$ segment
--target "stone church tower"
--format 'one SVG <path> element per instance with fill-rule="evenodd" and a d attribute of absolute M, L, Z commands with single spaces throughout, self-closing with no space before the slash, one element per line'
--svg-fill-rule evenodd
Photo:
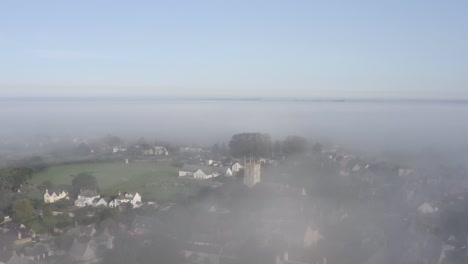
<path fill-rule="evenodd" d="M 247 161 L 245 159 L 244 162 L 244 178 L 243 180 L 244 184 L 250 187 L 254 186 L 256 183 L 260 182 L 260 180 L 261 164 L 256 162 L 256 161 L 251 159 Z"/>

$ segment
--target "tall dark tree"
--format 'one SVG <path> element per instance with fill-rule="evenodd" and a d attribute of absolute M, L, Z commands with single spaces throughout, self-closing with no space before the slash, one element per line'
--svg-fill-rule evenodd
<path fill-rule="evenodd" d="M 3 189 L 10 189 L 14 191 L 18 190 L 21 186 L 21 185 L 25 183 L 30 179 L 31 179 L 32 171 L 30 168 L 22 167 L 19 168 L 7 169 L 0 171 L 0 188 Z"/>
<path fill-rule="evenodd" d="M 272 141 L 270 135 L 266 134 L 258 133 L 242 133 L 233 135 L 229 145 L 231 151 L 231 155 L 241 158 L 242 157 L 270 157 L 272 153 Z"/>
<path fill-rule="evenodd" d="M 4 214 L 7 210 L 11 209 L 11 205 L 13 197 L 13 193 L 10 190 L 6 189 L 0 189 L 0 212 L 4 212 Z M 3 218 L 0 219 L 1 220 L 3 220 Z"/>
<path fill-rule="evenodd" d="M 223 142 L 220 148 L 220 154 L 224 156 L 230 155 L 229 154 L 229 149 L 224 142 Z"/>
<path fill-rule="evenodd" d="M 91 148 L 88 144 L 85 143 L 81 143 L 76 146 L 75 147 L 74 151 L 76 155 L 85 156 L 90 154 L 92 149 Z"/>
<path fill-rule="evenodd" d="M 308 145 L 308 141 L 304 138 L 299 136 L 289 136 L 284 140 L 283 145 L 283 153 L 288 156 L 304 153 L 307 149 Z"/>
<path fill-rule="evenodd" d="M 72 194 L 75 195 L 79 194 L 79 193 L 81 189 L 92 189 L 90 190 L 98 189 L 98 186 L 97 181 L 95 176 L 90 174 L 84 173 L 82 173 L 75 176 L 72 181 Z"/>
<path fill-rule="evenodd" d="M 213 145 L 211 149 L 212 154 L 215 155 L 219 155 L 220 153 L 220 148 L 218 143 L 217 143 Z"/>
<path fill-rule="evenodd" d="M 147 142 L 144 137 L 141 137 L 137 142 L 137 144 L 141 149 L 146 150 L 150 148 L 150 146 Z"/>
<path fill-rule="evenodd" d="M 17 167 L 25 168 L 28 168 L 32 170 L 34 172 L 40 171 L 46 168 L 46 164 L 43 158 L 39 156 L 33 156 L 20 161 Z"/>
<path fill-rule="evenodd" d="M 277 154 L 282 153 L 282 150 L 281 141 L 277 141 L 279 140 L 275 141 L 274 145 L 273 146 L 273 152 Z"/>
<path fill-rule="evenodd" d="M 41 191 L 50 190 L 54 190 L 56 186 L 55 186 L 54 182 L 53 184 L 50 180 L 46 180 L 41 183 L 41 184 L 37 186 Z"/>
<path fill-rule="evenodd" d="M 124 141 L 118 137 L 116 136 L 111 135 L 108 135 L 103 139 L 103 143 L 109 147 L 115 147 L 120 146 L 124 144 Z"/>
<path fill-rule="evenodd" d="M 24 199 L 20 199 L 15 202 L 13 206 L 14 218 L 14 219 L 17 223 L 21 223 L 24 224 L 29 222 L 33 217 L 34 211 L 33 207 L 29 201 L 30 200 Z"/>
<path fill-rule="evenodd" d="M 321 153 L 323 148 L 323 146 L 319 143 L 315 143 L 312 148 L 312 150 L 316 153 Z"/>

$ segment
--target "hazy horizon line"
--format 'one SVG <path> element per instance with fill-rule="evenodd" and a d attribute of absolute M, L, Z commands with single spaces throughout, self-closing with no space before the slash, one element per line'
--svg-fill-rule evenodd
<path fill-rule="evenodd" d="M 266 102 L 270 101 L 285 102 L 340 102 L 344 103 L 349 102 L 387 102 L 430 103 L 459 103 L 463 104 L 468 103 L 468 99 L 441 99 L 419 98 L 377 98 L 358 98 L 332 97 L 328 98 L 320 97 L 269 97 L 255 96 L 251 97 L 245 96 L 232 97 L 228 96 L 0 96 L 0 101 L 4 102 L 9 101 L 62 101 L 240 101 L 262 101 Z"/>

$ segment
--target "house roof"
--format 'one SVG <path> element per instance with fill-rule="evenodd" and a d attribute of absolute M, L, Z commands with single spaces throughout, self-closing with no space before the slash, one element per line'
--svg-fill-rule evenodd
<path fill-rule="evenodd" d="M 107 232 L 105 231 L 98 234 L 98 235 L 94 237 L 94 240 L 99 243 L 104 242 L 106 242 L 113 238 L 114 237 Z"/>
<path fill-rule="evenodd" d="M 35 262 L 25 258 L 21 258 L 13 251 L 4 250 L 0 250 L 0 262 L 4 263 L 13 264 L 30 264 Z"/>
<path fill-rule="evenodd" d="M 81 242 L 76 240 L 73 244 L 69 251 L 69 255 L 73 257 L 82 257 L 85 253 L 88 247 L 88 242 Z"/>
<path fill-rule="evenodd" d="M 116 199 L 122 200 L 123 199 L 133 199 L 134 197 L 137 193 L 138 192 L 122 192 L 124 193 L 119 193 L 121 194 L 117 196 Z M 126 195 L 131 195 L 131 197 L 126 197 Z"/>
<path fill-rule="evenodd" d="M 196 171 L 200 170 L 204 172 L 206 174 L 211 174 L 216 173 L 225 174 L 229 168 L 230 167 L 218 167 L 210 166 L 198 165 L 184 164 L 181 170 L 184 171 L 196 172 Z"/>
<path fill-rule="evenodd" d="M 54 193 L 58 194 L 56 195 L 63 193 L 61 192 L 65 192 L 67 194 L 69 193 L 65 190 L 61 189 L 46 189 L 46 192 L 45 190 L 44 194 L 48 192 L 51 196 Z"/>
<path fill-rule="evenodd" d="M 106 202 L 108 203 L 112 200 L 111 197 L 107 196 L 105 197 L 101 197 L 101 199 L 102 199 Z"/>
<path fill-rule="evenodd" d="M 68 231 L 69 234 L 76 234 L 80 236 L 91 236 L 95 231 L 94 227 L 90 226 L 76 226 Z"/>
<path fill-rule="evenodd" d="M 132 225 L 133 225 L 134 228 L 156 229 L 158 229 L 165 230 L 161 227 L 164 225 L 161 221 L 154 217 L 146 216 L 139 216 L 137 215 L 134 220 Z"/>
<path fill-rule="evenodd" d="M 88 197 L 92 197 L 99 196 L 99 194 L 94 190 L 82 190 L 79 195 L 80 196 Z"/>
<path fill-rule="evenodd" d="M 198 253 L 217 254 L 220 252 L 221 248 L 220 246 L 212 245 L 195 244 L 191 243 L 185 243 L 181 246 L 184 251 L 188 251 Z"/>
<path fill-rule="evenodd" d="M 25 229 L 25 227 L 20 224 L 19 224 L 11 221 L 7 221 L 9 222 L 6 222 L 2 224 L 2 228 L 3 228 L 10 231 L 15 231 L 21 229 Z"/>
<path fill-rule="evenodd" d="M 0 249 L 0 262 L 5 263 L 6 263 L 11 259 L 13 255 L 13 251 L 5 250 Z"/>
<path fill-rule="evenodd" d="M 25 250 L 26 255 L 31 256 L 37 256 L 41 255 L 50 251 L 50 246 L 46 244 L 41 243 L 37 243 L 32 247 L 27 247 Z"/>

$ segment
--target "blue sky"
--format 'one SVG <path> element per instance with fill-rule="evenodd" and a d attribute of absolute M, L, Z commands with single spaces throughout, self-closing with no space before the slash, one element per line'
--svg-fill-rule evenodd
<path fill-rule="evenodd" d="M 332 97 L 427 98 L 468 98 L 468 2 L 463 0 L 443 1 L 294 1 L 255 0 L 217 1 L 37 1 L 5 0 L 0 2 L 0 96 L 90 96 L 117 95 L 143 96 L 231 96 Z"/>

